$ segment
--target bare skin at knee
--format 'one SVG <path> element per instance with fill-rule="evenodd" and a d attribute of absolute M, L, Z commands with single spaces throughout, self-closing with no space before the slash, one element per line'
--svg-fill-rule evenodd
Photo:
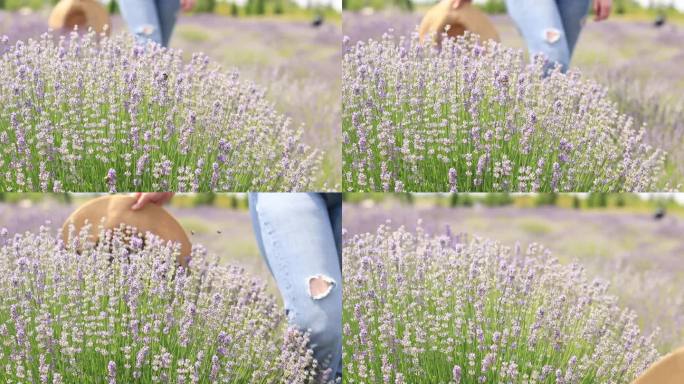
<path fill-rule="evenodd" d="M 335 285 L 335 281 L 328 277 L 320 274 L 308 278 L 308 291 L 310 297 L 315 300 L 322 299 L 329 295 L 332 289 Z"/>

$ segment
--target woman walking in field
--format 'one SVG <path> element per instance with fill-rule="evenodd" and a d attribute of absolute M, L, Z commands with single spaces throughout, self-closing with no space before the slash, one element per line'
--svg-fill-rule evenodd
<path fill-rule="evenodd" d="M 342 201 L 341 194 L 335 193 L 249 193 L 249 204 L 253 227 L 261 253 L 282 295 L 289 322 L 302 330 L 310 332 L 310 345 L 319 364 L 328 369 L 329 379 L 342 378 L 342 312 L 341 233 Z M 140 209 L 148 203 L 163 204 L 172 198 L 172 192 L 158 193 L 138 193 L 138 199 L 131 209 Z"/>
<path fill-rule="evenodd" d="M 531 58 L 542 53 L 547 60 L 547 70 L 552 69 L 557 62 L 564 73 L 568 69 L 578 38 L 591 4 L 592 0 L 506 0 L 507 11 L 516 24 L 527 45 Z M 596 22 L 609 18 L 612 5 L 612 0 L 593 0 L 593 8 Z"/>
<path fill-rule="evenodd" d="M 592 0 L 506 0 L 506 8 L 525 41 L 531 57 L 542 55 L 547 59 L 546 69 L 548 73 L 558 63 L 564 73 L 567 70 L 581 30 Z M 470 0 L 442 0 L 426 13 L 419 28 L 421 38 L 433 32 L 438 43 L 445 30 L 449 36 L 454 37 L 462 34 L 467 30 L 478 34 L 482 40 L 492 39 L 498 41 L 498 35 L 492 24 L 482 12 L 473 7 Z M 605 20 L 609 16 L 613 0 L 593 0 L 593 8 L 596 21 Z"/>
<path fill-rule="evenodd" d="M 122 15 L 127 24 L 130 31 L 142 42 L 149 40 L 153 41 L 163 46 L 168 46 L 172 32 L 176 23 L 179 10 L 190 11 L 194 7 L 196 0 L 118 0 L 118 4 Z"/>

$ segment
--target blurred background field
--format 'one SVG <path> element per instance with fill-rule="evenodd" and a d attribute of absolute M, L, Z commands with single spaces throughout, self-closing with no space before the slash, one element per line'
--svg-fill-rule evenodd
<path fill-rule="evenodd" d="M 684 57 L 684 0 L 637 1 L 619 0 L 613 2 L 613 13 L 608 20 L 595 23 L 590 15 L 581 34 L 571 65 L 577 68 L 586 76 L 596 80 L 605 86 L 620 111 L 632 117 L 637 127 L 645 124 L 647 142 L 668 151 L 666 178 L 673 188 L 684 182 L 684 97 L 684 69 L 681 65 Z M 379 38 L 391 29 L 396 36 L 408 36 L 414 31 L 426 9 L 436 1 L 394 0 L 344 0 L 343 32 L 353 42 Z M 506 11 L 503 0 L 475 0 L 475 4 L 488 12 L 506 46 L 525 49 L 524 42 Z"/>
<path fill-rule="evenodd" d="M 206 0 L 199 0 L 193 13 L 180 13 L 169 47 L 183 50 L 185 57 L 190 58 L 194 52 L 203 52 L 226 70 L 237 69 L 245 80 L 253 82 L 267 90 L 268 97 L 280 111 L 291 118 L 293 126 L 303 127 L 305 142 L 326 152 L 319 184 L 330 189 L 341 183 L 341 156 L 340 143 L 341 131 L 340 108 L 341 80 L 341 53 L 340 46 L 342 38 L 340 5 L 334 0 L 246 0 L 234 2 Z M 7 35 L 11 44 L 18 40 L 36 39 L 47 30 L 47 19 L 53 2 L 42 0 L 0 0 L 0 36 Z M 112 30 L 114 34 L 126 31 L 126 26 L 114 6 L 112 10 Z"/>
<path fill-rule="evenodd" d="M 591 275 L 611 282 L 611 292 L 617 296 L 622 304 L 637 311 L 642 328 L 649 332 L 659 327 L 660 331 L 656 340 L 660 351 L 664 353 L 684 344 L 684 206 L 684 194 L 625 195 L 585 194 L 510 194 L 345 194 L 343 226 L 347 231 L 347 237 L 357 233 L 374 232 L 379 225 L 391 220 L 392 227 L 403 225 L 412 231 L 422 219 L 421 226 L 431 234 L 444 234 L 448 225 L 453 233 L 462 233 L 494 239 L 512 247 L 518 242 L 524 247 L 533 242 L 543 244 L 563 263 L 578 262 Z"/>
<path fill-rule="evenodd" d="M 192 243 L 202 245 L 212 254 L 219 256 L 221 262 L 244 267 L 247 272 L 268 282 L 271 293 L 277 294 L 276 287 L 268 270 L 260 255 L 247 205 L 247 194 L 177 194 L 166 208 L 177 218 L 186 231 Z M 10 234 L 38 231 L 43 224 L 55 230 L 59 229 L 72 211 L 85 202 L 99 195 L 97 194 L 58 194 L 24 193 L 20 194 L 0 193 L 0 228 L 7 228 Z"/>

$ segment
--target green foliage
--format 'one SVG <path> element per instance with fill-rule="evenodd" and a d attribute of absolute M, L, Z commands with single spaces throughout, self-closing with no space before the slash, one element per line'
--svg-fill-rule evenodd
<path fill-rule="evenodd" d="M 238 7 L 236 3 L 232 3 L 230 7 L 230 14 L 231 16 L 236 17 L 239 15 L 239 11 Z"/>
<path fill-rule="evenodd" d="M 448 204 L 451 208 L 460 206 L 465 207 L 472 207 L 476 200 L 487 206 L 502 206 L 510 204 L 514 201 L 508 193 L 491 193 L 487 194 L 482 197 L 477 197 L 474 199 L 469 193 L 450 193 Z"/>
<path fill-rule="evenodd" d="M 265 0 L 255 0 L 255 12 L 253 12 L 257 15 L 263 15 L 267 12 L 265 12 L 266 8 L 265 7 Z"/>
<path fill-rule="evenodd" d="M 200 206 L 206 205 L 207 206 L 213 206 L 216 198 L 216 194 L 214 193 L 200 193 L 196 195 L 193 204 L 195 207 Z"/>
<path fill-rule="evenodd" d="M 509 205 L 513 203 L 513 199 L 511 198 L 510 194 L 506 193 L 487 193 L 482 201 L 485 206 L 492 207 L 504 206 Z"/>
<path fill-rule="evenodd" d="M 580 209 L 581 207 L 581 201 L 577 195 L 576 194 L 573 198 L 572 207 L 575 209 Z"/>
<path fill-rule="evenodd" d="M 507 12 L 506 5 L 504 0 L 488 0 L 483 4 L 479 7 L 485 12 L 491 14 L 502 14 Z"/>
<path fill-rule="evenodd" d="M 559 196 L 555 193 L 541 193 L 536 195 L 535 201 L 535 205 L 538 206 L 552 206 L 556 205 L 558 197 Z"/>
<path fill-rule="evenodd" d="M 455 207 L 458 205 L 459 199 L 458 194 L 456 193 L 452 193 L 449 200 L 449 206 L 451 207 Z"/>
<path fill-rule="evenodd" d="M 216 0 L 197 0 L 197 2 L 193 9 L 195 12 L 206 13 L 214 13 L 216 8 Z"/>
<path fill-rule="evenodd" d="M 397 8 L 401 10 L 407 11 L 411 11 L 415 8 L 412 0 L 391 0 L 387 1 L 383 0 L 343 0 L 342 5 L 343 10 L 358 11 L 364 8 L 369 7 L 376 10 L 379 10 L 387 8 Z"/>
<path fill-rule="evenodd" d="M 588 195 L 587 202 L 587 206 L 590 208 L 604 208 L 608 206 L 608 195 L 605 193 L 591 193 Z"/>
<path fill-rule="evenodd" d="M 22 8 L 29 8 L 33 10 L 38 10 L 44 7 L 45 4 L 43 0 L 0 0 L 0 2 L 4 2 L 4 4 L 0 4 L 0 8 L 4 8 L 10 11 L 16 11 Z"/>
<path fill-rule="evenodd" d="M 397 194 L 396 196 L 399 201 L 408 205 L 413 205 L 414 201 L 414 199 L 413 194 L 409 193 L 399 193 L 401 194 Z"/>
<path fill-rule="evenodd" d="M 284 13 L 284 9 L 282 0 L 276 0 L 275 3 L 273 10 L 273 13 L 277 15 L 283 14 Z"/>
<path fill-rule="evenodd" d="M 117 1 L 111 0 L 108 5 L 108 10 L 110 14 L 114 14 L 119 13 L 119 9 Z"/>

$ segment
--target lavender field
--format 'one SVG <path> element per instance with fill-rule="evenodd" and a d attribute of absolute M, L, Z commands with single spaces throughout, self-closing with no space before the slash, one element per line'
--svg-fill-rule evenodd
<path fill-rule="evenodd" d="M 669 213 L 660 220 L 654 219 L 653 212 L 639 212 L 613 209 L 595 210 L 577 210 L 551 207 L 531 208 L 502 207 L 492 208 L 477 206 L 470 208 L 437 207 L 427 203 L 410 206 L 392 202 L 373 204 L 370 200 L 359 205 L 344 204 L 344 225 L 347 240 L 356 234 L 375 233 L 378 226 L 390 222 L 393 229 L 403 226 L 410 232 L 415 232 L 419 220 L 427 236 L 445 235 L 448 226 L 453 234 L 467 233 L 470 240 L 479 237 L 496 240 L 505 246 L 515 247 L 517 242 L 523 250 L 535 243 L 545 247 L 565 266 L 577 263 L 586 270 L 589 280 L 596 278 L 609 283 L 608 292 L 618 297 L 619 304 L 635 311 L 639 325 L 645 334 L 655 332 L 654 343 L 662 354 L 684 343 L 684 295 L 680 289 L 684 281 L 684 242 L 681 237 L 684 232 L 684 218 L 681 214 Z"/>
<path fill-rule="evenodd" d="M 191 262 L 183 267 L 176 262 L 177 249 L 153 235 L 147 235 L 144 240 L 120 227 L 95 243 L 86 241 L 89 233 L 85 230 L 64 242 L 54 231 L 44 228 L 39 231 L 15 235 L 4 229 L 0 231 L 0 284 L 3 294 L 0 300 L 0 360 L 3 366 L 0 376 L 5 382 L 20 381 L 51 383 L 70 383 L 79 381 L 117 383 L 141 382 L 188 383 L 271 383 L 278 380 L 304 384 L 314 382 L 317 364 L 308 345 L 308 335 L 287 326 L 287 319 L 273 295 L 269 294 L 264 283 L 235 266 L 216 264 L 212 256 L 198 247 L 193 248 Z"/>
<path fill-rule="evenodd" d="M 314 189 L 333 188 L 341 183 L 340 166 L 341 162 L 339 145 L 340 129 L 340 52 L 341 28 L 338 20 L 326 21 L 322 26 L 315 28 L 305 21 L 295 21 L 271 19 L 237 19 L 212 15 L 192 15 L 182 14 L 169 47 L 183 51 L 180 56 L 186 61 L 190 61 L 193 55 L 201 52 L 225 71 L 238 70 L 241 82 L 247 85 L 254 83 L 258 89 L 264 89 L 266 103 L 272 103 L 276 111 L 284 117 L 291 118 L 290 129 L 303 129 L 302 142 L 313 149 L 324 152 L 321 162 L 315 160 L 312 164 Z M 46 12 L 25 14 L 0 12 L 0 35 L 7 35 L 6 44 L 11 47 L 17 40 L 37 39 L 45 30 Z M 119 16 L 112 18 L 113 36 L 125 30 L 125 26 Z M 198 165 L 211 168 L 212 164 L 204 159 Z M 100 170 L 99 181 L 105 176 L 107 169 Z M 287 139 L 275 139 L 283 143 L 294 141 Z M 267 148 L 269 144 L 263 143 L 255 147 Z M 117 176 L 120 183 L 123 175 L 120 171 Z M 232 95 L 226 95 L 226 102 L 230 102 Z M 190 168 L 202 168 L 194 163 Z M 40 189 L 38 185 L 33 185 L 34 189 Z"/>
<path fill-rule="evenodd" d="M 684 51 L 681 42 L 684 37 L 684 26 L 676 24 L 666 24 L 661 28 L 655 28 L 650 21 L 631 21 L 619 19 L 611 19 L 600 23 L 588 21 L 578 43 L 572 65 L 582 73 L 582 77 L 596 82 L 607 89 L 607 100 L 616 104 L 614 109 L 632 119 L 635 130 L 645 124 L 644 141 L 654 147 L 667 152 L 663 172 L 660 172 L 660 189 L 675 188 L 684 180 L 684 102 L 680 96 L 684 90 L 684 73 L 677 63 L 684 58 Z M 421 18 L 420 13 L 381 12 L 370 15 L 346 12 L 344 16 L 343 32 L 349 39 L 348 47 L 353 47 L 357 41 L 381 40 L 384 33 L 390 32 L 395 36 L 404 36 L 408 46 L 408 38 L 415 29 Z M 524 49 L 523 41 L 508 16 L 497 15 L 492 17 L 506 47 Z M 447 169 L 436 169 L 446 184 L 439 190 L 447 190 Z M 429 123 L 438 126 L 441 121 L 437 119 Z M 382 190 L 381 185 L 376 185 L 376 190 Z M 473 159 L 473 167 L 478 162 Z M 354 180 L 350 184 L 354 185 L 358 181 Z M 429 143 L 432 137 L 426 139 Z"/>
<path fill-rule="evenodd" d="M 313 28 L 307 22 L 298 21 L 234 19 L 211 15 L 198 15 L 181 18 L 170 44 L 187 52 L 202 51 L 225 66 L 237 68 L 243 76 L 267 88 L 267 97 L 274 102 L 279 110 L 291 117 L 295 126 L 304 125 L 304 141 L 325 151 L 323 162 L 324 180 L 330 189 L 341 183 L 341 152 L 340 148 L 341 126 L 340 122 L 341 56 L 340 44 L 342 33 L 339 21 L 326 22 L 320 28 Z"/>

